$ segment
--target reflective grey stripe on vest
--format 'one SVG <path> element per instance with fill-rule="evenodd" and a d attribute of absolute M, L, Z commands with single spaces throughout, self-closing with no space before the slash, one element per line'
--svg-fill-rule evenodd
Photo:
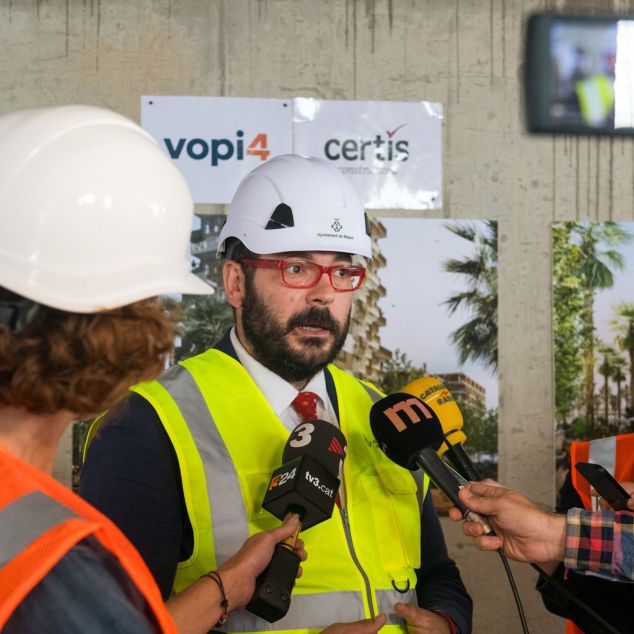
<path fill-rule="evenodd" d="M 334 623 L 339 622 L 353 621 L 365 619 L 362 596 L 360 592 L 349 591 L 328 592 L 309 594 L 292 594 L 291 599 L 291 606 L 286 616 L 281 620 L 271 623 L 259 618 L 243 609 L 232 612 L 225 626 L 217 626 L 213 629 L 229 632 L 251 632 L 281 630 L 312 629 L 324 628 Z"/>
<path fill-rule="evenodd" d="M 599 439 L 591 441 L 589 445 L 589 462 L 602 465 L 604 467 L 609 471 L 611 475 L 615 475 L 616 463 L 617 439 L 615 436 L 607 438 Z"/>
<path fill-rule="evenodd" d="M 246 514 L 243 506 L 237 503 L 225 504 L 226 500 L 242 500 L 242 495 L 238 477 L 228 451 L 199 388 L 190 372 L 182 366 L 176 366 L 166 373 L 159 381 L 169 392 L 180 410 L 186 422 L 202 461 L 207 487 L 212 523 L 216 561 L 219 566 L 236 552 L 249 536 L 249 531 Z M 222 498 L 210 495 L 212 483 L 214 489 L 223 492 Z"/>
<path fill-rule="evenodd" d="M 377 391 L 371 388 L 362 382 L 360 380 L 359 383 L 364 389 L 371 399 L 373 403 L 375 403 L 381 399 L 382 398 L 383 398 Z"/>
<path fill-rule="evenodd" d="M 227 623 L 223 626 L 217 626 L 213 629 L 228 632 L 247 632 L 325 628 L 334 623 L 360 620 L 365 619 L 361 592 L 342 591 L 311 594 L 292 595 L 290 610 L 283 619 L 274 623 L 269 623 L 242 609 L 232 613 Z M 394 604 L 400 602 L 416 604 L 416 592 L 412 589 L 405 593 L 400 593 L 393 590 L 376 590 L 378 611 L 387 614 L 387 624 L 404 624 L 403 620 L 394 613 Z"/>
<path fill-rule="evenodd" d="M 387 617 L 386 623 L 392 625 L 399 625 L 404 623 L 404 620 L 397 616 L 394 611 L 394 604 L 398 602 L 405 603 L 410 603 L 418 606 L 416 592 L 413 588 L 404 593 L 398 592 L 394 590 L 379 590 L 375 591 L 379 613 L 384 613 Z"/>
<path fill-rule="evenodd" d="M 613 476 L 616 468 L 616 437 L 611 437 L 599 439 L 591 441 L 589 445 L 589 462 L 602 465 Z M 600 510 L 599 501 L 599 497 L 593 496 L 591 499 L 592 510 L 596 511 Z"/>
<path fill-rule="evenodd" d="M 49 530 L 62 523 L 78 516 L 65 506 L 42 493 L 37 491 L 20 497 L 0 511 L 0 567 L 3 566 Z"/>

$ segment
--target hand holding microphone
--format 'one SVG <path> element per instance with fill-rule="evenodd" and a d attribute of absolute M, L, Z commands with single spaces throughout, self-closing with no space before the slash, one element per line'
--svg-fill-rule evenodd
<path fill-rule="evenodd" d="M 307 529 L 331 517 L 340 483 L 338 477 L 346 452 L 346 440 L 341 431 L 330 423 L 320 420 L 302 422 L 294 429 L 285 446 L 282 457 L 283 465 L 273 473 L 264 498 L 263 507 L 280 519 L 287 520 L 295 515 L 299 520 L 296 531 L 282 543 L 277 544 L 270 564 L 257 579 L 255 591 L 246 609 L 270 622 L 277 621 L 286 614 L 290 606 L 290 596 L 301 560 L 295 550 L 298 531 Z"/>
<path fill-rule="evenodd" d="M 519 493 L 506 488 L 492 481 L 467 484 L 459 493 L 460 500 L 470 508 L 487 516 L 495 529 L 495 535 L 491 536 L 486 535 L 479 524 L 467 521 L 463 526 L 464 534 L 474 538 L 476 546 L 481 550 L 498 550 L 501 546 L 508 557 L 520 562 L 545 563 L 562 561 L 565 547 L 566 516 L 544 511 Z M 463 518 L 456 509 L 450 509 L 450 517 L 457 521 Z"/>

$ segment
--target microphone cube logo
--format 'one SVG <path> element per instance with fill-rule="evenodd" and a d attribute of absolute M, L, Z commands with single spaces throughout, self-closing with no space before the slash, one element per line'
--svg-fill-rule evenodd
<path fill-rule="evenodd" d="M 297 471 L 296 467 L 291 470 L 273 476 L 269 484 L 268 491 L 272 490 L 287 483 L 295 478 Z"/>
<path fill-rule="evenodd" d="M 399 432 L 404 431 L 409 425 L 413 425 L 420 422 L 424 418 L 428 420 L 433 418 L 431 413 L 424 403 L 415 397 L 400 401 L 393 406 L 383 410 L 384 414 Z"/>
<path fill-rule="evenodd" d="M 306 469 L 305 476 L 307 481 L 309 482 L 320 491 L 332 499 L 334 497 L 335 493 L 334 489 L 330 488 L 325 485 L 321 483 L 319 477 L 311 475 L 311 473 Z"/>

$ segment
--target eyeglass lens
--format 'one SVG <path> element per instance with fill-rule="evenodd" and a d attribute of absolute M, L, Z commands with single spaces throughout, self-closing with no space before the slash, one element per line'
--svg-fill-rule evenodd
<path fill-rule="evenodd" d="M 360 284 L 362 278 L 359 272 L 359 268 L 347 265 L 331 267 L 322 267 L 316 263 L 301 261 L 285 261 L 281 269 L 284 282 L 291 286 L 296 286 L 303 287 L 310 286 L 316 283 L 323 272 L 328 272 L 332 284 L 335 289 L 342 290 L 355 290 Z"/>

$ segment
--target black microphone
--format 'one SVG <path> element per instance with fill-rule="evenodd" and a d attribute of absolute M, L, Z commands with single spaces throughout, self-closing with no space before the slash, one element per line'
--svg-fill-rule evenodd
<path fill-rule="evenodd" d="M 255 591 L 246 609 L 269 622 L 275 622 L 284 616 L 290 607 L 290 597 L 295 581 L 300 560 L 294 549 L 299 531 L 307 529 L 331 517 L 340 485 L 339 474 L 346 452 L 347 443 L 344 435 L 334 424 L 321 420 L 301 422 L 292 432 L 284 448 L 282 459 L 283 465 L 274 471 L 269 482 L 262 506 L 278 518 L 284 521 L 291 513 L 299 516 L 300 524 L 295 534 L 277 545 L 270 563 L 257 579 Z"/>
<path fill-rule="evenodd" d="M 433 411 L 419 399 L 409 394 L 397 393 L 385 397 L 374 404 L 370 412 L 370 426 L 380 448 L 390 459 L 406 469 L 415 470 L 420 467 L 425 471 L 434 483 L 461 513 L 465 519 L 482 523 L 488 534 L 493 532 L 482 516 L 467 508 L 457 495 L 462 483 L 437 454 L 439 448 L 445 440 L 441 423 Z"/>

